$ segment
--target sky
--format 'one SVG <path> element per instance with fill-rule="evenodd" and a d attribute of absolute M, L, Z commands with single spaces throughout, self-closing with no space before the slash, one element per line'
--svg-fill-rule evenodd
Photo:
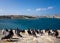
<path fill-rule="evenodd" d="M 35 16 L 38 15 L 36 16 L 45 15 L 60 15 L 60 0 L 0 0 L 0 15 L 31 15 Z"/>

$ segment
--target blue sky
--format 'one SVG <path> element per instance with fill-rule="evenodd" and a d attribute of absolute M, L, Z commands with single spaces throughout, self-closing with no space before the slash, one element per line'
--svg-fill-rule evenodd
<path fill-rule="evenodd" d="M 60 15 L 60 0 L 0 0 L 0 15 L 39 15 L 37 16 L 44 15 Z"/>

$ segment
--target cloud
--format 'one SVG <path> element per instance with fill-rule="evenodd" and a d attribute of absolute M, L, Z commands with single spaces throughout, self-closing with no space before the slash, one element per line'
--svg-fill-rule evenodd
<path fill-rule="evenodd" d="M 0 8 L 0 12 L 3 11 L 4 11 L 4 10 Z"/>
<path fill-rule="evenodd" d="M 41 11 L 41 8 L 37 8 L 36 11 Z"/>
<path fill-rule="evenodd" d="M 53 9 L 53 7 L 51 6 L 46 9 L 50 10 L 48 9 Z"/>
<path fill-rule="evenodd" d="M 49 10 L 54 8 L 51 6 L 50 7 L 44 8 L 36 8 L 36 11 L 44 11 Z"/>
<path fill-rule="evenodd" d="M 31 11 L 31 9 L 27 9 L 27 11 Z"/>
<path fill-rule="evenodd" d="M 4 12 L 8 9 L 3 8 L 0 8 L 0 12 Z"/>
<path fill-rule="evenodd" d="M 36 11 L 41 11 L 46 10 L 46 8 L 37 8 Z"/>

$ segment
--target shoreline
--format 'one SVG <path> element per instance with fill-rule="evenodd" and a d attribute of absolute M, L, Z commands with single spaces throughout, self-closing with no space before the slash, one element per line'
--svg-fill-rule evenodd
<path fill-rule="evenodd" d="M 38 37 L 37 38 L 33 36 L 30 35 L 28 35 L 28 33 L 26 32 L 27 30 L 25 30 L 25 33 L 20 33 L 23 36 L 23 38 L 19 37 L 16 36 L 16 34 L 14 34 L 13 38 L 15 38 L 15 39 L 11 39 L 15 41 L 11 41 L 11 42 L 8 41 L 5 41 L 5 40 L 0 40 L 1 43 L 59 43 L 60 42 L 60 39 L 54 37 L 54 36 L 49 36 L 49 35 L 47 35 L 47 33 L 44 33 L 44 35 L 41 36 L 39 34 L 37 34 Z M 2 36 L 2 34 L 0 34 L 0 39 L 1 39 Z M 60 30 L 57 31 L 59 32 L 59 36 L 60 36 Z M 16 30 L 13 30 L 13 32 Z M 1 30 L 0 30 L 1 31 Z M 0 32 L 1 33 L 1 32 Z"/>
<path fill-rule="evenodd" d="M 4 16 L 0 16 L 0 19 L 6 19 L 4 18 L 9 19 L 32 19 L 43 18 L 56 18 L 60 19 L 60 15 L 58 16 L 55 15 L 51 16 L 45 15 L 47 16 L 34 16 L 22 15 L 2 15 Z"/>

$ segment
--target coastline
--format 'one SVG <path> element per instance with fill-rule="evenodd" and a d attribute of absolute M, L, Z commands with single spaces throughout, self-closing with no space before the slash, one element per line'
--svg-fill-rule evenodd
<path fill-rule="evenodd" d="M 46 15 L 48 16 L 34 16 L 22 15 L 2 15 L 4 16 L 0 16 L 0 19 L 6 19 L 4 18 L 9 19 L 32 19 L 43 18 L 56 18 L 60 19 L 60 15 L 58 16 L 55 15 L 51 16 Z"/>
<path fill-rule="evenodd" d="M 15 31 L 16 30 L 13 30 L 14 36 L 12 37 L 16 39 L 11 39 L 15 41 L 9 42 L 11 41 L 1 40 L 0 41 L 0 43 L 59 43 L 60 41 L 60 39 L 56 38 L 57 37 L 47 35 L 47 33 L 43 33 L 45 34 L 41 36 L 38 34 L 37 35 L 38 37 L 37 38 L 33 36 L 28 35 L 27 30 L 25 30 L 25 33 L 20 33 L 23 37 L 24 38 L 18 37 L 16 36 Z M 2 33 L 1 35 L 0 33 L 0 38 L 0 40 L 2 36 L 3 37 Z M 60 30 L 58 30 L 59 34 L 60 37 Z M 1 29 L 0 32 L 1 34 Z"/>

